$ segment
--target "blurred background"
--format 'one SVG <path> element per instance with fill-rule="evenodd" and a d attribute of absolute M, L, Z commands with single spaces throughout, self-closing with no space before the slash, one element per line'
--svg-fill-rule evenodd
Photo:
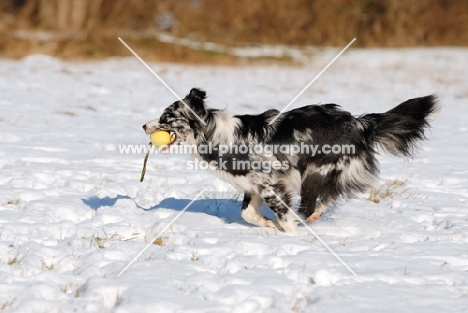
<path fill-rule="evenodd" d="M 70 59 L 104 58 L 114 56 L 129 56 L 129 53 L 116 38 L 121 37 L 144 58 L 153 61 L 185 62 L 190 63 L 235 63 L 241 60 L 270 59 L 291 63 L 291 49 L 328 46 L 342 47 L 356 36 L 355 47 L 468 46 L 468 0 L 320 0 L 238 0 L 234 1 L 202 0 L 0 0 L 0 57 L 17 58 L 39 53 Z M 269 47 L 270 53 L 256 53 L 245 48 L 260 47 Z M 279 53 L 283 49 L 289 53 Z"/>

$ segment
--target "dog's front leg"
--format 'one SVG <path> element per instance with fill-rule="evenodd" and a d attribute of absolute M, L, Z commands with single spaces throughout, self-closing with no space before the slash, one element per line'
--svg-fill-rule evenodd
<path fill-rule="evenodd" d="M 259 196 L 255 194 L 251 194 L 245 193 L 242 205 L 241 215 L 243 219 L 247 222 L 257 226 L 263 227 L 267 227 L 275 229 L 281 229 L 278 223 L 270 220 L 262 215 L 261 210 L 261 206 L 264 200 Z"/>
<path fill-rule="evenodd" d="M 262 197 L 266 203 L 275 214 L 278 222 L 282 229 L 286 232 L 294 235 L 298 235 L 297 228 L 297 220 L 294 215 L 290 210 L 292 207 L 292 203 L 293 195 L 284 188 L 278 188 L 272 189 L 264 189 L 261 193 Z"/>

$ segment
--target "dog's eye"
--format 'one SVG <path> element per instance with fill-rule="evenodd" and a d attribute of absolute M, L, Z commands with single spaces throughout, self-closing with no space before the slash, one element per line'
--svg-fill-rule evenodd
<path fill-rule="evenodd" d="M 160 116 L 160 121 L 158 122 L 165 124 L 171 123 L 171 122 L 175 120 L 175 116 L 169 112 L 170 113 L 163 113 L 161 117 Z"/>
<path fill-rule="evenodd" d="M 167 123 L 168 121 L 167 115 L 165 112 L 160 118 L 160 123 Z"/>

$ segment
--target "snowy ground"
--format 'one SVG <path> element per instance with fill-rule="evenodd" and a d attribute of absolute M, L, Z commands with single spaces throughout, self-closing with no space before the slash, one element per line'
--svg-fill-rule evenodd
<path fill-rule="evenodd" d="M 408 312 L 464 312 L 468 306 L 468 178 L 467 159 L 468 145 L 468 80 L 467 49 L 349 50 L 318 79 L 292 107 L 315 103 L 338 103 L 355 114 L 385 111 L 407 99 L 437 92 L 443 106 L 417 158 L 408 160 L 381 155 L 381 179 L 376 182 L 376 193 L 342 201 L 310 227 L 359 275 L 354 277 L 302 226 L 299 238 L 246 224 L 239 216 L 241 195 L 231 187 L 205 172 L 186 169 L 186 157 L 151 155 L 144 183 L 139 182 L 143 154 L 119 154 L 117 144 L 146 144 L 148 139 L 141 129 L 141 124 L 159 116 L 163 108 L 176 99 L 134 58 L 114 59 L 102 62 L 68 63 L 43 56 L 32 56 L 20 61 L 0 60 L 0 311 L 11 312 Z M 205 67 L 159 64 L 151 65 L 179 95 L 185 95 L 193 85 L 207 90 L 211 106 L 237 113 L 254 113 L 270 108 L 282 109 L 339 51 L 330 50 L 317 57 L 307 67 L 295 68 L 278 66 L 250 67 Z M 121 277 L 116 276 L 144 246 L 204 187 L 207 191 Z"/>

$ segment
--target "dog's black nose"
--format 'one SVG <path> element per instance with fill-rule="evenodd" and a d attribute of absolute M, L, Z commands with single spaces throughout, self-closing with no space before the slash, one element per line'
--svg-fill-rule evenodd
<path fill-rule="evenodd" d="M 142 127 L 146 132 L 146 128 L 147 128 L 145 123 Z"/>

